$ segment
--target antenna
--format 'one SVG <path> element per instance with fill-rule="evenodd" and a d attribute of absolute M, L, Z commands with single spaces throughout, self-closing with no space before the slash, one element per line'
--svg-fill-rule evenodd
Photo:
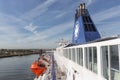
<path fill-rule="evenodd" d="M 64 46 L 69 44 L 70 42 L 70 40 L 65 40 L 62 38 L 63 39 L 59 39 L 59 40 L 55 42 L 58 43 L 59 46 Z"/>
<path fill-rule="evenodd" d="M 100 32 L 102 37 L 105 37 L 106 35 L 107 34 L 103 31 Z"/>

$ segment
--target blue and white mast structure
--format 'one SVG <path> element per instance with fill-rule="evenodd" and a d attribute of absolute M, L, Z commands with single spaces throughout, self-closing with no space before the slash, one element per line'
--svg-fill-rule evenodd
<path fill-rule="evenodd" d="M 77 10 L 76 8 L 75 18 L 75 22 L 73 32 L 72 44 L 83 44 L 87 42 L 93 41 L 97 39 L 101 38 L 101 37 L 92 20 L 87 9 L 85 7 L 85 3 L 81 4 L 80 5 L 78 8 Z"/>

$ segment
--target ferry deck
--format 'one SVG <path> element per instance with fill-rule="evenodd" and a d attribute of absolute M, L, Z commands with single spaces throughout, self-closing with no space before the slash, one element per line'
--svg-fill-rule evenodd
<path fill-rule="evenodd" d="M 60 65 L 63 70 L 63 66 L 65 67 L 65 71 L 69 77 L 65 80 L 120 80 L 120 38 L 116 37 L 112 37 L 114 38 L 110 38 L 104 39 L 90 43 L 79 45 L 74 46 L 62 47 L 57 48 L 56 52 L 55 53 L 56 59 Z"/>

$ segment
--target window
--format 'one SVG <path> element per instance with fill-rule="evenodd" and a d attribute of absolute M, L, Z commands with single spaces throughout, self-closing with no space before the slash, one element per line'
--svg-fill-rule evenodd
<path fill-rule="evenodd" d="M 88 48 L 85 48 L 85 57 L 86 61 L 85 59 L 86 63 L 85 61 L 86 66 L 87 70 L 89 66 L 88 67 L 89 61 L 89 53 Z"/>
<path fill-rule="evenodd" d="M 96 73 L 97 73 L 97 48 L 95 47 L 88 47 L 86 48 L 85 49 L 85 54 L 86 58 L 85 56 L 86 61 L 85 59 L 86 63 L 85 61 L 86 65 L 86 68 Z"/>
<path fill-rule="evenodd" d="M 71 61 L 71 49 L 69 49 L 69 58 Z"/>
<path fill-rule="evenodd" d="M 81 47 L 80 50 L 80 65 L 83 66 L 83 51 Z"/>
<path fill-rule="evenodd" d="M 80 64 L 80 51 L 78 47 L 77 50 L 77 63 Z"/>
<path fill-rule="evenodd" d="M 96 47 L 93 47 L 93 70 L 96 74 L 97 72 L 97 51 Z"/>
<path fill-rule="evenodd" d="M 119 70 L 119 60 L 118 47 L 117 45 L 112 45 L 111 47 L 110 45 L 110 49 L 111 61 L 111 68 L 113 68 L 117 70 Z"/>
<path fill-rule="evenodd" d="M 68 49 L 66 49 L 66 53 L 65 57 L 68 58 Z"/>
<path fill-rule="evenodd" d="M 83 66 L 83 52 L 82 48 L 77 48 L 77 63 L 82 66 Z"/>
<path fill-rule="evenodd" d="M 76 52 L 75 54 L 75 48 L 73 48 L 72 51 L 72 59 L 75 63 L 75 56 Z"/>
<path fill-rule="evenodd" d="M 63 52 L 63 56 L 66 57 L 67 53 L 67 49 L 64 49 Z"/>
<path fill-rule="evenodd" d="M 110 48 L 110 58 L 111 66 L 110 64 L 111 70 L 110 68 L 111 72 L 111 80 L 119 80 L 120 79 L 120 75 L 119 62 L 119 54 L 118 49 L 119 51 L 118 46 L 119 45 L 111 45 Z"/>
<path fill-rule="evenodd" d="M 93 58 L 92 53 L 92 48 L 90 47 L 88 48 L 89 52 L 88 55 L 89 53 L 89 64 L 88 65 L 90 70 L 92 70 L 92 56 Z"/>
<path fill-rule="evenodd" d="M 107 80 L 108 76 L 108 47 L 107 46 L 103 46 L 101 47 L 102 57 L 101 55 L 102 59 L 101 57 L 102 61 L 102 73 L 103 75 Z"/>
<path fill-rule="evenodd" d="M 120 78 L 119 62 L 119 50 L 118 52 L 119 48 L 118 50 L 118 45 L 112 45 L 108 46 L 102 46 L 102 71 L 103 75 L 106 79 L 115 80 L 119 80 Z"/>

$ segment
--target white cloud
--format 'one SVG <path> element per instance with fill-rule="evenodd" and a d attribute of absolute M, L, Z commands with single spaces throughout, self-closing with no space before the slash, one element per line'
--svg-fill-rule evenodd
<path fill-rule="evenodd" d="M 1 32 L 6 36 L 11 36 L 11 38 L 16 38 L 24 36 L 26 36 L 26 33 L 21 32 L 23 29 L 22 25 L 26 24 L 26 22 L 22 20 L 21 19 L 11 15 L 0 13 L 0 23 L 1 21 L 0 26 L 0 32 Z M 2 35 L 1 33 L 0 36 Z M 19 26 L 20 26 L 20 27 L 19 28 Z"/>
<path fill-rule="evenodd" d="M 64 32 L 69 29 L 73 27 L 73 21 L 69 21 L 71 22 L 68 22 L 61 24 L 56 25 L 48 29 L 43 31 L 44 32 L 40 32 L 40 34 L 44 34 L 48 35 L 49 34 L 51 36 L 55 34 L 58 34 Z"/>
<path fill-rule="evenodd" d="M 26 22 L 22 20 L 21 19 L 11 15 L 0 13 L 0 23 L 1 21 L 0 26 L 0 44 L 1 46 L 5 46 L 8 47 L 6 45 L 12 45 L 16 44 L 16 43 L 19 39 L 23 39 L 24 37 L 28 36 L 28 33 L 24 33 L 26 32 L 22 31 L 23 29 L 22 25 L 26 24 Z M 4 45 L 2 45 L 3 43 Z"/>
<path fill-rule="evenodd" d="M 45 40 L 45 39 L 55 35 L 63 33 L 68 30 L 72 28 L 73 26 L 73 21 L 72 21 L 65 23 L 57 25 L 56 25 L 41 32 L 37 33 L 39 35 L 32 35 L 20 41 L 29 42 L 27 43 L 32 42 L 38 41 Z"/>
<path fill-rule="evenodd" d="M 33 24 L 31 22 L 29 25 L 24 27 L 24 29 L 25 29 L 35 34 L 37 34 L 38 33 L 36 29 L 37 29 L 37 26 L 33 26 Z"/>
<path fill-rule="evenodd" d="M 118 22 L 109 22 L 111 23 L 107 23 L 103 25 L 98 25 L 100 26 L 99 30 L 102 36 L 103 37 L 110 36 L 119 35 L 120 34 L 119 29 L 120 31 L 120 26 L 119 28 L 120 23 Z"/>
<path fill-rule="evenodd" d="M 68 12 L 69 11 L 65 12 L 62 12 L 56 16 L 54 17 L 56 18 L 60 18 L 65 16 Z"/>
<path fill-rule="evenodd" d="M 26 37 L 26 32 L 24 32 L 22 31 L 21 33 L 21 29 L 25 29 L 34 33 L 35 34 L 36 34 L 39 32 L 35 29 L 37 29 L 37 26 L 32 25 L 32 23 L 27 26 L 23 27 L 23 26 L 27 24 L 27 20 L 31 19 L 29 20 L 31 20 L 36 17 L 42 14 L 48 10 L 48 6 L 49 8 L 53 3 L 57 1 L 58 0 L 46 0 L 45 2 L 34 8 L 28 12 L 24 14 L 20 17 L 18 18 L 14 16 L 6 14 L 4 14 L 0 13 L 0 30 L 1 32 L 6 37 L 3 37 L 0 38 L 2 41 L 2 44 L 0 41 L 0 43 L 3 47 L 7 48 L 10 46 L 5 46 L 7 47 L 4 46 L 2 45 L 8 45 L 6 44 L 10 45 L 15 48 L 16 45 L 16 49 L 18 47 L 23 47 L 23 46 L 25 47 L 25 44 L 28 42 L 40 40 L 43 40 L 48 37 L 49 34 L 45 35 L 38 36 L 36 35 L 29 35 L 29 37 L 24 38 L 25 35 Z M 21 41 L 25 43 L 23 44 L 21 44 Z M 19 27 L 20 25 L 22 27 Z M 0 35 L 1 36 L 3 35 L 1 34 Z M 28 45 L 26 46 L 27 48 L 28 46 Z M 18 24 L 19 26 L 17 26 Z M 1 38 L 3 38 L 2 40 Z M 17 45 L 18 44 L 20 45 Z M 31 46 L 32 48 L 32 45 Z"/>
<path fill-rule="evenodd" d="M 93 16 L 94 21 L 97 23 L 99 23 L 101 21 L 106 20 L 111 18 L 118 17 L 120 16 L 120 9 L 119 11 L 120 7 L 120 6 L 117 6 L 113 7 L 104 11 L 102 11 L 98 13 L 97 13 L 94 15 Z"/>
<path fill-rule="evenodd" d="M 10 15 L 3 13 L 5 14 L 1 13 L 0 14 L 0 21 L 1 23 L 0 24 L 9 24 L 18 22 L 19 23 L 25 24 L 25 22 L 21 19 L 14 16 Z"/>
<path fill-rule="evenodd" d="M 93 15 L 92 14 L 93 21 L 94 19 L 95 24 L 100 24 L 98 26 L 99 30 L 101 33 L 102 37 L 107 36 L 111 36 L 116 34 L 120 34 L 119 30 L 120 28 L 119 26 L 120 24 L 119 22 L 112 21 L 112 18 L 117 18 L 118 17 L 119 19 L 120 15 L 120 11 L 119 8 L 120 10 L 120 5 L 113 7 L 103 11 L 97 13 Z M 111 18 L 111 21 L 106 21 L 109 20 L 110 20 Z"/>
<path fill-rule="evenodd" d="M 46 0 L 45 2 L 41 4 L 29 11 L 24 14 L 23 14 L 22 18 L 26 20 L 32 19 L 42 14 L 47 11 L 50 6 L 58 0 Z"/>

